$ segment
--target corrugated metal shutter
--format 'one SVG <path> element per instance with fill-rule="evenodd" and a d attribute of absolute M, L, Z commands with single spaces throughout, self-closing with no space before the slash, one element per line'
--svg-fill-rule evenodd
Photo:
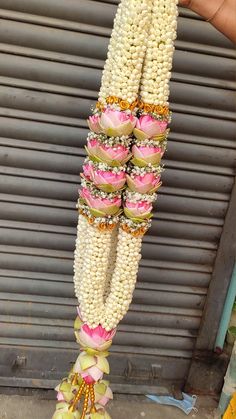
<path fill-rule="evenodd" d="M 0 249 L 0 307 L 1 312 L 0 347 L 0 385 L 50 387 L 65 374 L 77 351 L 72 328 L 76 302 L 73 294 L 72 267 L 77 218 L 75 207 L 80 172 L 87 129 L 85 120 L 96 97 L 117 1 L 65 0 L 0 0 L 0 173 L 0 214 L 1 222 Z M 151 231 L 145 238 L 139 279 L 130 311 L 120 326 L 113 348 L 112 369 L 112 382 L 130 391 L 134 391 L 134 384 L 157 385 L 184 381 L 187 373 L 200 323 L 211 274 L 234 179 L 235 141 L 235 53 L 231 44 L 208 24 L 187 11 L 183 11 L 179 21 L 179 32 L 175 57 L 171 101 L 174 115 L 163 179 L 164 184 L 159 195 L 157 210 Z"/>

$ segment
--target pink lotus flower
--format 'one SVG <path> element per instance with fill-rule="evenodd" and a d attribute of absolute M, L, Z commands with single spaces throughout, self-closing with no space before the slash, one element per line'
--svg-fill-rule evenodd
<path fill-rule="evenodd" d="M 148 217 L 149 218 L 151 210 L 152 210 L 152 204 L 146 201 L 132 202 L 127 199 L 124 206 L 125 214 L 130 218 L 134 217 L 143 218 L 143 219 Z"/>
<path fill-rule="evenodd" d="M 116 191 L 120 189 L 125 185 L 126 179 L 125 172 L 121 171 L 120 173 L 115 173 L 111 171 L 106 171 L 98 169 L 93 171 L 93 181 L 96 186 L 100 189 L 106 192 L 112 192 Z"/>
<path fill-rule="evenodd" d="M 83 173 L 85 178 L 91 181 L 92 179 L 93 169 L 93 165 L 89 163 L 85 163 L 84 165 L 83 163 Z"/>
<path fill-rule="evenodd" d="M 88 206 L 90 207 L 91 211 L 92 214 L 96 217 L 102 217 L 108 215 L 114 215 L 118 212 L 121 205 L 121 198 L 116 197 L 112 198 L 102 198 L 93 196 L 87 188 L 83 187 L 80 193 L 81 198 L 83 198 Z"/>
<path fill-rule="evenodd" d="M 91 131 L 95 132 L 96 133 L 101 133 L 100 118 L 98 115 L 93 115 L 88 117 L 90 118 L 87 121 L 89 127 Z"/>
<path fill-rule="evenodd" d="M 102 159 L 106 161 L 106 159 L 107 159 L 119 162 L 121 164 L 126 162 L 129 154 L 129 149 L 122 145 L 118 145 L 113 147 L 107 145 L 101 144 L 101 146 L 99 148 L 99 154 Z"/>
<path fill-rule="evenodd" d="M 141 140 L 142 139 L 151 138 L 158 135 L 163 134 L 167 127 L 167 122 L 158 120 L 149 115 L 142 115 L 137 121 L 136 126 L 134 130 L 134 134 L 137 138 Z"/>
<path fill-rule="evenodd" d="M 113 147 L 112 147 L 108 145 L 100 143 L 98 140 L 94 139 L 90 139 L 89 141 L 88 139 L 87 149 L 88 153 L 92 156 L 105 162 L 108 164 L 113 165 L 118 165 L 116 166 L 123 164 L 130 158 L 131 154 L 129 156 L 129 149 L 122 145 L 117 145 Z"/>
<path fill-rule="evenodd" d="M 148 146 L 139 146 L 133 145 L 132 150 L 135 160 L 135 164 L 141 167 L 146 166 L 149 162 L 153 165 L 155 165 L 159 164 L 163 153 L 162 149 L 160 147 Z"/>
<path fill-rule="evenodd" d="M 88 348 L 95 349 L 98 351 L 107 351 L 107 349 L 111 346 L 112 340 L 116 332 L 116 328 L 108 332 L 100 325 L 93 329 L 91 329 L 88 325 L 84 324 L 76 334 L 77 341 L 83 349 L 84 348 Z"/>
<path fill-rule="evenodd" d="M 84 380 L 88 383 L 96 382 L 102 378 L 104 373 L 109 374 L 109 370 L 110 371 L 108 362 L 105 356 L 99 355 L 89 355 L 85 352 L 81 352 L 78 357 L 75 363 L 73 368 L 73 372 L 78 373 L 84 378 Z"/>
<path fill-rule="evenodd" d="M 146 193 L 150 193 L 154 192 L 159 188 L 160 184 L 160 176 L 155 176 L 155 174 L 151 173 L 146 173 L 146 174 L 142 176 L 140 175 L 136 175 L 132 177 L 128 175 L 126 175 L 128 187 L 133 191 L 134 191 L 138 192 L 142 194 Z"/>
<path fill-rule="evenodd" d="M 133 130 L 136 123 L 136 117 L 130 114 L 120 111 L 118 111 L 107 108 L 101 115 L 100 121 L 100 125 L 102 129 L 102 132 L 111 137 L 112 136 L 117 137 L 115 136 L 129 135 L 131 134 Z"/>

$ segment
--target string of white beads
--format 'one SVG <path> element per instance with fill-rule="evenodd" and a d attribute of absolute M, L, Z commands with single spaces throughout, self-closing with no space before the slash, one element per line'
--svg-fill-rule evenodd
<path fill-rule="evenodd" d="M 86 252 L 86 244 L 87 230 L 88 224 L 87 220 L 83 215 L 79 214 L 78 219 L 77 231 L 77 235 L 75 244 L 74 259 L 73 270 L 74 268 L 74 278 L 73 276 L 74 284 L 74 288 L 76 297 L 80 300 L 80 295 L 81 277 L 84 260 Z"/>
<path fill-rule="evenodd" d="M 147 49 L 143 68 L 140 91 L 141 99 L 146 103 L 158 105 L 168 105 L 169 91 L 169 81 L 171 76 L 171 72 L 174 49 L 174 40 L 176 37 L 177 15 L 178 15 L 177 0 L 155 0 L 152 11 L 152 16 L 148 42 L 147 43 Z"/>
<path fill-rule="evenodd" d="M 106 301 L 104 311 L 100 319 L 100 323 L 106 330 L 110 330 L 116 327 L 127 311 L 131 302 L 136 281 L 139 263 L 141 256 L 141 251 L 142 237 L 135 237 L 124 231 L 120 227 L 118 236 L 117 257 L 114 272 L 112 276 L 110 287 L 110 292 Z"/>
<path fill-rule="evenodd" d="M 117 253 L 118 233 L 118 227 L 115 227 L 112 232 L 111 239 L 111 245 L 110 249 L 109 262 L 107 271 L 106 276 L 106 280 L 104 288 L 104 304 L 108 296 L 110 292 L 110 285 L 112 276 L 114 271 L 114 267 L 116 262 Z"/>
<path fill-rule="evenodd" d="M 108 49 L 108 57 L 105 66 L 102 78 L 102 84 L 99 96 L 100 101 L 105 101 L 106 96 L 116 96 L 125 100 L 132 102 L 136 99 L 139 89 L 142 68 L 144 57 L 146 50 L 146 42 L 150 24 L 152 0 L 122 0 L 115 20 L 115 24 Z"/>
<path fill-rule="evenodd" d="M 83 320 L 92 328 L 97 326 L 100 320 L 100 316 L 103 310 L 104 303 L 103 298 L 110 253 L 112 231 L 100 231 L 97 227 L 88 224 L 87 230 L 85 255 L 80 281 L 80 299 L 79 297 L 80 308 Z"/>

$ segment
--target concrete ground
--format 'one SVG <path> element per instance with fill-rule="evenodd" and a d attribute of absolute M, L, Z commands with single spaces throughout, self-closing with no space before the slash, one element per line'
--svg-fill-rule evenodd
<path fill-rule="evenodd" d="M 207 419 L 217 418 L 214 407 L 216 403 L 202 398 L 198 399 L 197 404 L 198 412 L 193 412 L 187 416 L 176 407 L 163 406 L 135 397 L 128 399 L 123 396 L 114 401 L 109 404 L 109 409 L 107 409 L 112 416 L 112 419 L 182 419 L 186 418 Z M 54 411 L 55 401 L 51 400 L 44 400 L 41 398 L 34 396 L 30 396 L 0 395 L 0 419 L 51 419 Z"/>

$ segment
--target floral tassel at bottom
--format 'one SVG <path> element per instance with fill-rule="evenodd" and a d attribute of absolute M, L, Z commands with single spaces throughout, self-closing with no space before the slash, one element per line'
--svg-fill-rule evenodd
<path fill-rule="evenodd" d="M 105 411 L 104 407 L 113 396 L 112 392 L 109 386 L 109 382 L 103 379 L 103 373 L 109 374 L 108 351 L 112 343 L 116 330 L 108 332 L 101 326 L 92 329 L 81 320 L 79 313 L 74 324 L 76 338 L 81 347 L 81 351 L 74 365 L 67 378 L 64 378 L 60 384 L 56 388 L 58 401 L 55 412 L 52 419 L 111 419 L 109 414 Z"/>

